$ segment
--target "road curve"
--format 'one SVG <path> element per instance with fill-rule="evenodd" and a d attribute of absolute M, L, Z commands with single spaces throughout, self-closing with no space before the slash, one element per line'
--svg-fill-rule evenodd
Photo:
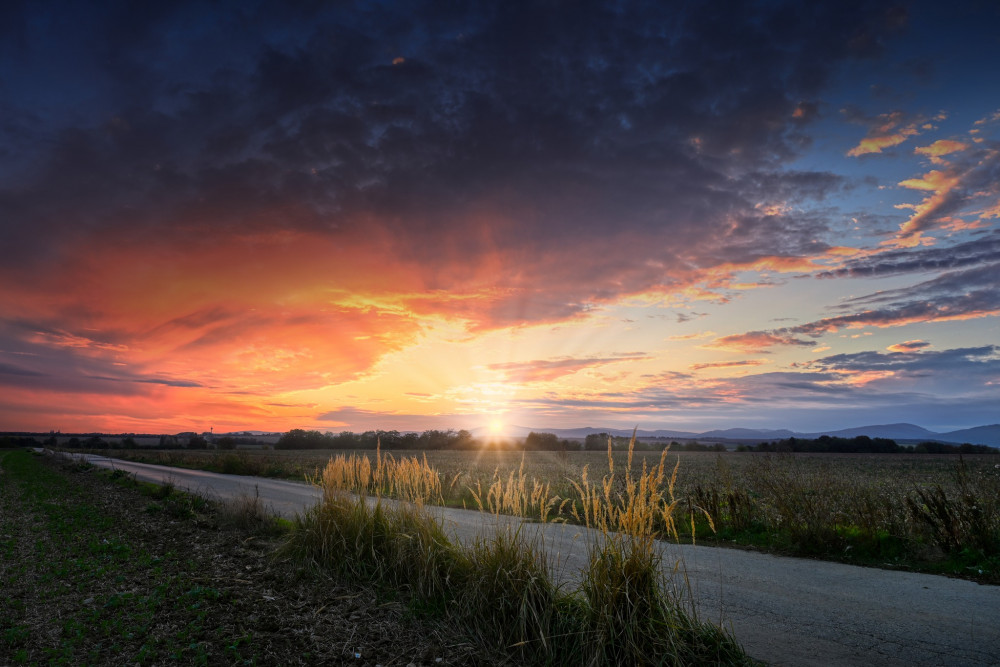
<path fill-rule="evenodd" d="M 778 665 L 836 665 L 923 666 L 1000 665 L 1000 588 L 940 576 L 890 571 L 728 549 L 663 543 L 665 565 L 683 572 L 700 617 L 727 627 L 753 657 Z M 100 467 L 121 469 L 145 481 L 169 484 L 211 498 L 222 500 L 255 493 L 277 515 L 293 517 L 316 503 L 320 490 L 304 483 L 222 474 L 132 462 L 91 455 L 77 455 Z M 574 578 L 585 562 L 588 530 L 563 524 L 524 524 L 523 529 L 536 530 L 559 576 L 567 580 Z M 488 528 L 495 518 L 476 511 L 432 508 L 456 538 L 467 542 Z"/>

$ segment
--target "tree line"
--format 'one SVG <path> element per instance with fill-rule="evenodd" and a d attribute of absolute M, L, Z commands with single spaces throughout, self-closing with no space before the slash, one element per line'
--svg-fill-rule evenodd
<path fill-rule="evenodd" d="M 791 437 L 786 439 L 752 445 L 740 445 L 736 451 L 773 452 L 836 453 L 869 453 L 884 454 L 907 453 L 930 454 L 999 454 L 1000 450 L 986 445 L 975 445 L 968 443 L 959 445 L 930 441 L 921 442 L 915 445 L 900 445 L 894 440 L 886 438 L 874 438 L 864 435 L 848 438 L 829 436 L 825 435 L 815 439 L 808 439 Z"/>

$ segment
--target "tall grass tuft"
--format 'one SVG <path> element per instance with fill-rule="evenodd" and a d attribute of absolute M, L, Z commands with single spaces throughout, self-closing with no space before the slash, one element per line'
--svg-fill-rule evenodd
<path fill-rule="evenodd" d="M 673 495 L 680 461 L 675 466 L 667 479 L 665 465 L 669 447 L 662 452 L 658 465 L 649 467 L 644 459 L 641 471 L 636 477 L 632 469 L 635 438 L 634 432 L 629 444 L 627 463 L 623 476 L 616 476 L 611 439 L 608 443 L 609 472 L 599 483 L 591 482 L 586 466 L 582 473 L 580 482 L 571 481 L 580 501 L 580 508 L 573 504 L 571 511 L 575 519 L 604 533 L 618 532 L 637 537 L 653 537 L 662 532 L 665 536 L 678 537 L 675 514 L 679 506 L 679 500 Z"/>
<path fill-rule="evenodd" d="M 560 609 L 568 605 L 570 597 L 554 584 L 542 545 L 535 539 L 526 538 L 521 526 L 506 522 L 490 535 L 478 537 L 468 549 L 469 567 L 466 579 L 458 595 L 457 615 L 465 619 L 476 619 L 469 626 L 480 643 L 512 654 L 521 662 L 552 662 L 573 652 L 573 645 L 582 628 L 579 622 L 581 615 L 560 613 Z"/>
<path fill-rule="evenodd" d="M 668 480 L 663 455 L 658 466 L 632 474 L 630 445 L 629 464 L 620 478 L 612 471 L 596 486 L 585 475 L 577 485 L 586 522 L 600 530 L 590 546 L 589 560 L 579 591 L 555 585 L 542 543 L 525 535 L 526 524 L 513 520 L 497 522 L 499 529 L 467 546 L 451 543 L 440 522 L 427 512 L 422 502 L 441 490 L 436 473 L 417 459 L 394 460 L 377 456 L 374 467 L 369 459 L 355 456 L 332 459 L 322 473 L 323 497 L 318 505 L 298 519 L 283 551 L 312 561 L 352 579 L 372 582 L 408 592 L 414 600 L 465 627 L 483 644 L 499 649 L 520 664 L 752 664 L 737 643 L 716 627 L 700 623 L 676 587 L 670 588 L 655 539 L 663 530 L 677 536 L 673 515 L 679 503 L 672 495 L 677 466 Z M 529 485 L 521 468 L 516 474 L 495 478 L 485 492 L 480 486 L 474 494 L 480 507 L 498 515 L 505 510 L 520 514 L 536 513 L 544 521 L 557 500 L 547 486 Z M 365 490 L 409 496 L 411 503 L 364 498 Z M 410 480 L 403 485 L 393 478 L 398 475 Z"/>
<path fill-rule="evenodd" d="M 491 481 L 484 492 L 481 483 L 477 480 L 476 487 L 469 489 L 480 511 L 485 511 L 495 515 L 508 515 L 522 517 L 535 517 L 543 523 L 549 521 L 554 509 L 557 517 L 568 502 L 568 499 L 562 501 L 551 493 L 551 484 L 533 478 L 529 481 L 524 471 L 524 455 L 516 473 L 511 470 L 505 479 L 500 473 L 499 468 L 495 470 Z"/>
<path fill-rule="evenodd" d="M 391 497 L 407 502 L 422 504 L 443 504 L 442 484 L 440 476 L 427 462 L 426 458 L 404 457 L 398 460 L 390 454 L 383 455 L 379 445 L 376 450 L 375 463 L 367 456 L 354 454 L 331 457 L 320 475 L 318 482 L 324 492 L 324 501 L 327 494 L 336 494 L 343 491 L 379 497 Z"/>
<path fill-rule="evenodd" d="M 651 661 L 676 665 L 726 662 L 740 659 L 743 651 L 722 633 L 699 621 L 692 604 L 684 598 L 684 589 L 666 577 L 657 538 L 664 535 L 678 539 L 677 515 L 681 503 L 674 493 L 679 463 L 675 465 L 668 478 L 666 464 L 668 450 L 664 450 L 657 465 L 650 467 L 644 460 L 640 473 L 633 472 L 634 432 L 629 444 L 626 467 L 620 474 L 616 473 L 610 440 L 608 444 L 609 472 L 599 483 L 591 482 L 585 468 L 580 482 L 573 483 L 582 505 L 582 517 L 574 505 L 573 512 L 577 519 L 599 531 L 599 536 L 589 544 L 589 564 L 583 573 L 582 590 L 587 603 L 588 617 L 585 653 L 589 662 L 601 664 L 643 664 Z M 709 515 L 699 508 L 699 512 L 711 522 Z M 691 526 L 693 540 L 694 517 L 692 513 Z"/>
<path fill-rule="evenodd" d="M 388 504 L 379 499 L 370 503 L 366 497 L 340 492 L 325 494 L 323 501 L 295 521 L 291 535 L 282 551 L 306 558 L 347 578 L 407 589 L 428 602 L 439 602 L 448 597 L 452 580 L 464 564 L 463 554 L 450 541 L 439 523 L 418 506 L 400 503 Z"/>

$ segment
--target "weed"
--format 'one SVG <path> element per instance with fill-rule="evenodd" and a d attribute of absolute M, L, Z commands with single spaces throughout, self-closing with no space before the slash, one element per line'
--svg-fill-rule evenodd
<path fill-rule="evenodd" d="M 907 508 L 914 522 L 927 534 L 933 542 L 948 554 L 969 553 L 980 553 L 987 557 L 1000 555 L 1000 483 L 986 475 L 972 476 L 964 460 L 960 460 L 955 471 L 955 487 L 952 493 L 946 492 L 940 483 L 928 488 L 915 488 L 912 494 L 906 497 Z"/>

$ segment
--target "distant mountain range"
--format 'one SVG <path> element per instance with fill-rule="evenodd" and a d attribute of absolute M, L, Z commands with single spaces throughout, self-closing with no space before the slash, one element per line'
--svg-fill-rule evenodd
<path fill-rule="evenodd" d="M 969 443 L 1000 447 L 1000 424 L 987 425 L 942 433 L 934 432 L 908 422 L 884 425 L 872 425 L 836 430 L 812 432 L 797 432 L 785 429 L 774 430 L 741 428 L 708 431 L 703 433 L 669 430 L 637 430 L 637 438 L 665 438 L 681 440 L 735 441 L 749 443 L 784 439 L 792 437 L 814 439 L 824 435 L 835 437 L 851 438 L 864 435 L 874 438 L 886 438 L 901 442 L 935 441 L 958 444 Z M 526 437 L 531 431 L 553 433 L 563 439 L 582 439 L 593 433 L 609 433 L 615 436 L 631 436 L 632 430 L 591 428 L 563 429 L 547 429 L 510 426 L 505 430 L 508 437 Z M 478 436 L 487 436 L 487 429 L 473 429 L 472 434 Z"/>

